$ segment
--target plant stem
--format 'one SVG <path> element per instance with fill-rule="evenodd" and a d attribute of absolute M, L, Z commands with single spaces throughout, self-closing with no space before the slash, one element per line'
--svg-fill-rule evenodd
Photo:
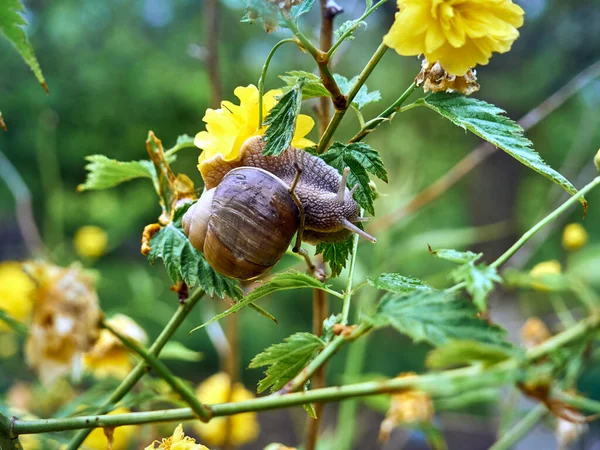
<path fill-rule="evenodd" d="M 177 143 L 171 148 L 167 150 L 164 152 L 167 157 L 172 155 L 185 148 L 195 148 L 195 146 L 193 142 L 185 141 L 186 142 Z"/>
<path fill-rule="evenodd" d="M 538 404 L 524 416 L 522 420 L 520 421 L 497 441 L 489 450 L 507 450 L 509 449 L 529 432 L 531 428 L 535 426 L 548 412 L 544 404 Z"/>
<path fill-rule="evenodd" d="M 388 47 L 382 43 L 377 49 L 360 74 L 348 93 L 346 105 L 343 109 L 338 108 L 329 123 L 318 144 L 317 153 L 323 153 L 327 147 L 347 110 L 356 95 L 385 53 Z"/>
<path fill-rule="evenodd" d="M 292 43 L 296 41 L 292 38 L 288 38 L 280 41 L 275 44 L 269 53 L 261 71 L 261 74 L 258 82 L 259 98 L 259 103 L 258 108 L 259 114 L 258 125 L 258 129 L 261 129 L 263 125 L 263 105 L 264 85 L 266 76 L 271 60 L 276 52 L 283 44 L 288 43 Z"/>
<path fill-rule="evenodd" d="M 159 356 L 161 350 L 171 338 L 175 332 L 185 319 L 198 301 L 203 297 L 204 293 L 203 289 L 197 289 L 184 303 L 180 304 L 178 309 L 149 349 L 149 353 L 155 356 Z M 140 362 L 136 366 L 102 405 L 98 409 L 96 414 L 105 414 L 111 411 L 114 407 L 135 385 L 143 376 L 146 372 L 146 362 Z M 65 450 L 75 450 L 79 448 L 91 430 L 83 429 L 78 432 L 69 443 Z"/>
<path fill-rule="evenodd" d="M 134 341 L 128 338 L 116 330 L 105 322 L 101 325 L 109 331 L 121 341 L 123 345 L 137 354 L 162 378 L 169 384 L 174 391 L 178 393 L 202 421 L 209 421 L 211 410 L 201 403 L 200 403 L 192 391 L 178 378 L 173 375 L 166 365 L 155 356 L 151 354 L 145 349 Z"/>
<path fill-rule="evenodd" d="M 529 230 L 512 246 L 494 262 L 489 266 L 496 268 L 504 263 L 522 246 L 536 233 L 545 226 L 551 222 L 575 203 L 587 193 L 600 184 L 600 176 L 598 176 L 585 186 L 577 193 L 569 198 L 569 199 L 547 216 Z"/>
<path fill-rule="evenodd" d="M 219 61 L 219 0 L 205 0 L 204 18 L 205 32 L 205 45 L 207 50 L 206 65 L 210 81 L 211 103 L 212 107 L 217 108 L 220 103 L 222 96 L 222 86 Z"/>
<path fill-rule="evenodd" d="M 384 122 L 391 119 L 395 113 L 399 111 L 402 105 L 408 98 L 416 88 L 416 84 L 414 81 L 397 100 L 375 118 L 367 122 L 356 135 L 349 140 L 349 143 L 361 141 L 365 136 L 371 132 L 377 127 Z"/>
<path fill-rule="evenodd" d="M 350 308 L 351 300 L 353 293 L 353 282 L 357 252 L 359 238 L 359 234 L 354 234 L 353 239 L 352 255 L 351 256 L 348 271 L 348 276 L 346 288 L 344 295 L 342 311 L 341 325 L 347 325 Z"/>
<path fill-rule="evenodd" d="M 578 409 L 583 410 L 594 413 L 600 413 L 600 401 L 594 400 L 560 391 L 553 392 L 552 399 L 565 403 Z"/>

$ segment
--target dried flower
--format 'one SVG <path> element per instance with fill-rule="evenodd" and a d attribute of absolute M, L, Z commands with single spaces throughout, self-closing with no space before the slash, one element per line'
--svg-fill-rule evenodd
<path fill-rule="evenodd" d="M 31 315 L 33 304 L 31 296 L 35 288 L 35 284 L 26 274 L 23 270 L 21 263 L 14 261 L 0 263 L 0 309 L 7 313 L 12 318 L 23 323 L 27 323 Z M 0 319 L 0 333 L 5 332 L 11 332 L 12 328 Z"/>
<path fill-rule="evenodd" d="M 137 426 L 120 426 L 120 427 L 104 429 L 105 428 L 95 428 L 86 438 L 82 445 L 82 450 L 126 450 L 130 448 L 130 444 L 136 433 Z M 118 408 L 109 413 L 109 415 L 116 414 L 126 414 L 130 412 L 130 410 L 125 408 Z M 109 445 L 109 436 L 111 436 L 112 441 Z"/>
<path fill-rule="evenodd" d="M 132 370 L 133 366 L 132 357 L 127 349 L 118 338 L 115 337 L 109 330 L 101 330 L 99 338 L 91 350 L 84 355 L 84 367 L 91 372 L 98 378 L 110 377 L 123 378 Z M 122 314 L 118 314 L 106 320 L 107 324 L 126 337 L 143 345 L 147 343 L 148 338 L 145 332 L 134 320 L 127 316 Z"/>
<path fill-rule="evenodd" d="M 231 430 L 230 443 L 236 447 L 254 441 L 257 437 L 259 433 L 259 427 L 256 412 L 249 412 L 230 416 L 229 418 L 221 417 L 212 419 L 207 423 L 195 422 L 195 428 L 205 442 L 211 446 L 220 446 L 224 443 L 225 435 L 226 421 L 229 419 L 231 423 Z M 241 401 L 253 399 L 255 394 L 245 389 L 241 383 L 236 383 L 233 387 L 233 391 L 230 396 L 230 379 L 228 375 L 224 373 L 218 373 L 203 381 L 196 390 L 196 394 L 200 401 L 210 404 Z"/>
<path fill-rule="evenodd" d="M 174 431 L 172 436 L 164 439 L 160 442 L 156 441 L 146 447 L 145 450 L 208 450 L 207 446 L 197 444 L 195 439 L 190 437 L 185 436 L 183 429 L 182 424 L 179 424 Z M 155 444 L 159 444 L 159 446 L 155 448 Z"/>
<path fill-rule="evenodd" d="M 504 53 L 510 50 L 512 43 L 520 36 L 517 30 L 523 23 L 524 10 L 510 0 L 397 0 L 399 10 L 396 14 L 394 23 L 382 42 L 404 56 L 415 56 L 423 53 L 430 62 L 439 61 L 442 67 L 451 75 L 463 76 L 476 65 L 486 65 L 494 52 Z"/>
<path fill-rule="evenodd" d="M 258 105 L 259 97 L 258 89 L 253 84 L 246 87 L 238 87 L 233 91 L 240 101 L 240 106 L 227 101 L 222 101 L 220 110 L 207 109 L 203 120 L 206 124 L 206 131 L 202 131 L 196 134 L 194 144 L 203 150 L 199 157 L 199 169 L 204 176 L 202 163 L 213 158 L 218 157 L 226 161 L 231 161 L 238 158 L 241 145 L 250 137 L 264 134 L 267 128 L 266 126 L 258 127 L 259 113 Z M 291 145 L 301 149 L 315 144 L 304 137 L 314 128 L 314 120 L 309 116 L 300 114 L 297 120 L 295 132 L 292 140 Z M 277 104 L 276 96 L 281 95 L 281 90 L 271 90 L 263 95 L 263 117 L 267 116 L 268 112 Z"/>
<path fill-rule="evenodd" d="M 551 333 L 543 321 L 537 317 L 529 317 L 521 329 L 521 339 L 525 348 L 529 349 L 539 345 L 551 337 Z"/>
<path fill-rule="evenodd" d="M 567 450 L 569 446 L 587 431 L 588 427 L 586 423 L 575 423 L 562 418 L 557 418 L 555 431 L 555 435 L 557 440 L 557 450 Z"/>
<path fill-rule="evenodd" d="M 567 225 L 564 229 L 562 237 L 562 245 L 565 250 L 569 251 L 574 252 L 580 249 L 586 245 L 589 238 L 588 234 L 585 229 L 581 224 L 577 223 L 572 223 Z"/>
<path fill-rule="evenodd" d="M 83 354 L 93 346 L 98 337 L 101 314 L 93 280 L 76 265 L 64 268 L 41 262 L 25 264 L 26 270 L 37 286 L 33 295 L 34 299 L 33 315 L 25 350 L 26 362 L 37 372 L 44 384 L 50 384 L 60 377 L 70 372 L 76 377 L 81 373 Z"/>
<path fill-rule="evenodd" d="M 79 256 L 90 259 L 94 259 L 98 258 L 104 254 L 108 241 L 108 237 L 105 231 L 101 228 L 97 226 L 81 226 L 76 232 L 73 241 L 75 250 Z"/>
<path fill-rule="evenodd" d="M 469 69 L 465 75 L 461 76 L 451 75 L 446 72 L 438 61 L 432 64 L 425 58 L 422 62 L 422 68 L 415 80 L 417 86 L 423 86 L 425 92 L 459 92 L 465 95 L 469 95 L 479 90 L 480 87 L 477 81 L 474 70 Z"/>

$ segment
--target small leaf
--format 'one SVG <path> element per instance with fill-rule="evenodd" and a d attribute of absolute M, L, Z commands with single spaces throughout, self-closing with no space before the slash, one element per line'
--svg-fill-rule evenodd
<path fill-rule="evenodd" d="M 430 249 L 431 253 L 438 257 L 452 262 L 461 264 L 466 263 L 474 262 L 480 259 L 483 255 L 482 253 L 476 254 L 470 251 L 462 252 L 456 250 L 450 249 L 440 249 L 434 251 Z"/>
<path fill-rule="evenodd" d="M 201 352 L 194 351 L 185 347 L 182 343 L 175 341 L 169 341 L 162 350 L 160 354 L 160 359 L 175 360 L 193 362 L 197 362 L 202 360 L 204 356 Z"/>
<path fill-rule="evenodd" d="M 376 279 L 367 278 L 368 283 L 372 286 L 378 289 L 385 290 L 389 292 L 401 294 L 409 293 L 415 291 L 433 291 L 433 288 L 427 285 L 417 278 L 408 277 L 393 273 L 384 273 L 375 278 Z"/>
<path fill-rule="evenodd" d="M 350 34 L 344 39 L 349 40 L 353 40 L 354 36 L 351 35 L 363 24 L 366 30 L 367 26 L 367 23 L 358 19 L 353 19 L 355 20 L 350 20 L 345 22 L 333 32 L 336 40 L 340 40 L 345 33 L 350 32 Z M 369 7 L 366 8 L 369 9 Z"/>
<path fill-rule="evenodd" d="M 317 416 L 315 407 L 313 403 L 308 403 L 310 404 L 304 404 L 302 405 L 305 410 L 312 419 L 315 420 L 317 419 Z"/>
<path fill-rule="evenodd" d="M 176 210 L 172 222 L 162 228 L 152 236 L 150 243 L 151 249 L 148 255 L 149 263 L 154 263 L 157 258 L 161 258 L 173 283 L 183 280 L 189 286 L 200 286 L 210 296 L 215 295 L 219 297 L 228 296 L 232 298 L 242 298 L 242 292 L 237 281 L 219 274 L 208 264 L 203 255 L 192 246 L 182 228 L 181 221 L 190 204 Z"/>
<path fill-rule="evenodd" d="M 266 143 L 263 153 L 266 156 L 276 156 L 280 154 L 288 148 L 292 140 L 295 130 L 297 118 L 300 112 L 302 97 L 302 87 L 304 83 L 304 78 L 299 78 L 293 88 L 281 96 L 277 104 L 271 110 L 263 123 L 268 126 L 263 139 Z"/>
<path fill-rule="evenodd" d="M 0 8 L 0 31 L 9 41 L 19 53 L 25 62 L 31 69 L 43 88 L 48 92 L 48 88 L 33 49 L 27 38 L 26 34 L 23 28 L 27 23 L 24 17 L 25 8 L 20 0 L 4 0 Z"/>
<path fill-rule="evenodd" d="M 514 356 L 518 353 L 518 349 L 514 347 L 502 347 L 471 340 L 452 340 L 445 345 L 429 352 L 426 361 L 426 365 L 431 369 L 445 369 L 451 367 L 463 366 L 472 364 L 478 362 L 482 362 L 488 365 L 492 365 Z"/>
<path fill-rule="evenodd" d="M 307 288 L 328 290 L 327 286 L 319 281 L 305 274 L 292 272 L 284 272 L 276 275 L 268 282 L 256 289 L 222 313 L 217 315 L 207 322 L 191 330 L 191 332 L 198 330 L 239 310 L 265 296 L 275 292 L 285 290 Z"/>
<path fill-rule="evenodd" d="M 269 388 L 274 392 L 280 389 L 296 376 L 308 363 L 315 356 L 316 352 L 322 349 L 325 345 L 323 341 L 313 334 L 304 332 L 298 332 L 286 338 L 283 343 L 276 344 L 269 347 L 264 351 L 253 358 L 249 365 L 250 368 L 255 368 L 267 366 L 265 373 L 266 377 L 259 382 L 258 387 L 258 394 Z"/>
<path fill-rule="evenodd" d="M 314 4 L 315 0 L 303 0 L 302 2 L 293 6 L 290 10 L 290 18 L 296 21 L 300 16 L 309 12 L 312 8 Z"/>
<path fill-rule="evenodd" d="M 155 174 L 152 164 L 148 161 L 132 161 L 124 162 L 110 159 L 103 155 L 91 155 L 84 158 L 90 163 L 85 166 L 88 173 L 85 183 L 79 185 L 77 189 L 80 191 L 112 188 L 113 187 L 136 178 L 148 178 L 152 179 Z"/>
<path fill-rule="evenodd" d="M 409 294 L 386 294 L 381 300 L 373 317 L 368 320 L 376 327 L 392 326 L 400 332 L 409 336 L 416 342 L 427 342 L 435 346 L 441 346 L 451 340 L 472 340 L 499 345 L 508 345 L 504 339 L 506 332 L 501 327 L 491 324 L 485 320 L 477 317 L 478 311 L 471 302 L 460 299 L 442 291 L 425 292 L 421 291 L 415 291 Z"/>
<path fill-rule="evenodd" d="M 278 76 L 286 83 L 287 87 L 283 89 L 286 92 L 297 84 L 299 79 L 304 78 L 304 82 L 302 85 L 302 99 L 305 100 L 317 97 L 330 97 L 331 95 L 329 91 L 324 86 L 320 77 L 312 73 L 304 71 L 290 71 L 283 75 Z"/>
<path fill-rule="evenodd" d="M 452 271 L 451 275 L 456 283 L 465 282 L 467 290 L 473 298 L 474 303 L 480 311 L 487 311 L 487 296 L 494 288 L 494 282 L 502 283 L 502 279 L 498 274 L 496 268 L 490 267 L 483 263 L 476 265 L 472 262 L 469 262 Z"/>
<path fill-rule="evenodd" d="M 352 102 L 352 106 L 359 110 L 368 104 L 379 101 L 381 98 L 379 91 L 368 92 L 367 86 L 363 84 L 354 98 Z M 339 74 L 333 74 L 334 78 L 339 87 L 341 92 L 345 95 L 347 95 L 352 87 L 358 79 L 358 75 L 350 80 Z"/>
<path fill-rule="evenodd" d="M 532 147 L 532 143 L 523 134 L 523 129 L 516 123 L 504 115 L 505 111 L 493 105 L 477 99 L 458 94 L 436 93 L 417 100 L 416 104 L 423 105 L 437 112 L 461 128 L 469 130 L 481 138 L 500 148 L 523 164 L 563 187 L 569 194 L 577 194 L 577 190 L 566 178 L 546 164 L 539 155 Z M 587 203 L 582 197 L 581 202 L 585 210 Z"/>
<path fill-rule="evenodd" d="M 348 259 L 352 252 L 353 244 L 352 237 L 342 242 L 330 243 L 321 243 L 317 244 L 315 254 L 322 254 L 323 260 L 328 263 L 331 270 L 331 277 L 337 277 L 345 267 Z"/>

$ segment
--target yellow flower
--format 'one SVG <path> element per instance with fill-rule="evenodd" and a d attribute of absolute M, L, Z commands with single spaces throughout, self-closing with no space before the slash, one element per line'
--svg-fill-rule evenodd
<path fill-rule="evenodd" d="M 9 262 L 0 263 L 0 309 L 9 314 L 11 318 L 24 323 L 28 322 L 30 317 L 33 305 L 31 297 L 35 287 L 34 283 L 26 274 L 23 270 L 21 263 L 11 261 Z M 0 332 L 12 331 L 12 328 L 0 319 Z"/>
<path fill-rule="evenodd" d="M 194 142 L 196 146 L 203 150 L 199 158 L 199 164 L 220 154 L 225 161 L 235 160 L 243 143 L 250 137 L 265 134 L 266 126 L 258 128 L 259 112 L 258 106 L 259 92 L 253 84 L 246 87 L 237 87 L 233 93 L 239 98 L 240 104 L 236 105 L 228 101 L 222 101 L 220 109 L 207 109 L 203 120 L 206 124 L 206 131 L 202 131 L 196 134 Z M 292 140 L 291 145 L 301 149 L 315 144 L 304 137 L 314 128 L 314 120 L 309 116 L 300 114 L 297 120 L 295 132 Z M 277 103 L 276 96 L 283 94 L 280 90 L 270 90 L 263 95 L 263 119 L 268 113 Z M 200 164 L 198 169 L 202 172 Z"/>
<path fill-rule="evenodd" d="M 397 51 L 400 55 L 411 56 L 422 54 L 432 63 L 438 61 L 450 75 L 464 76 L 475 64 L 486 65 L 494 52 L 504 53 L 510 50 L 512 43 L 520 36 L 517 30 L 523 23 L 524 11 L 510 0 L 397 0 L 399 10 L 396 14 L 394 23 L 382 42 Z"/>
<path fill-rule="evenodd" d="M 577 223 L 572 223 L 567 225 L 564 229 L 562 237 L 562 245 L 565 250 L 574 252 L 580 249 L 587 244 L 589 237 L 585 229 L 581 224 Z"/>
<path fill-rule="evenodd" d="M 552 284 L 553 278 L 561 274 L 562 269 L 559 261 L 555 260 L 551 260 L 539 263 L 533 267 L 529 274 L 533 278 L 539 279 L 540 281 L 535 281 L 530 285 L 536 290 L 543 292 L 548 292 L 553 291 Z"/>
<path fill-rule="evenodd" d="M 103 428 L 95 428 L 88 436 L 82 444 L 82 450 L 106 450 L 109 448 L 112 450 L 126 450 L 130 447 L 130 443 L 133 437 L 135 436 L 137 427 L 135 426 L 122 426 L 108 430 L 112 430 L 112 436 L 113 440 L 111 448 L 108 445 L 108 438 Z M 109 413 L 109 415 L 116 414 L 126 414 L 130 412 L 130 410 L 125 408 L 118 408 Z"/>
<path fill-rule="evenodd" d="M 182 424 L 179 424 L 174 431 L 172 436 L 164 439 L 160 442 L 156 441 L 146 447 L 145 450 L 208 450 L 207 446 L 197 444 L 194 438 L 185 436 L 183 429 Z M 160 447 L 154 447 L 157 442 Z"/>
<path fill-rule="evenodd" d="M 99 324 L 102 315 L 99 306 L 93 280 L 77 266 L 64 268 L 41 262 L 25 264 L 26 271 L 36 283 L 37 287 L 34 293 L 34 304 L 32 321 L 25 348 L 25 355 L 28 365 L 38 372 L 42 382 L 47 385 L 70 372 L 77 378 L 80 374 L 83 360 L 83 354 L 93 346 L 99 335 Z"/>
<path fill-rule="evenodd" d="M 96 259 L 104 254 L 108 241 L 108 237 L 106 233 L 102 228 L 95 226 L 82 226 L 76 231 L 73 242 L 77 254 L 85 258 Z"/>
<path fill-rule="evenodd" d="M 242 384 L 238 383 L 234 385 L 232 394 L 230 397 L 230 379 L 228 375 L 224 373 L 219 373 L 210 377 L 200 384 L 196 390 L 196 394 L 201 402 L 211 404 L 230 402 L 237 402 L 247 400 L 254 398 L 254 394 L 244 388 Z M 231 430 L 230 443 L 235 447 L 240 446 L 253 441 L 258 437 L 259 431 L 259 427 L 256 412 L 251 412 L 233 415 L 229 417 L 231 424 Z M 212 419 L 207 423 L 195 422 L 195 428 L 205 442 L 211 446 L 220 446 L 224 443 L 227 418 L 222 417 Z"/>
<path fill-rule="evenodd" d="M 133 366 L 132 358 L 127 348 L 109 331 L 104 329 L 100 331 L 100 336 L 91 350 L 84 355 L 84 365 L 85 369 L 93 373 L 96 377 L 101 378 L 111 377 L 122 378 L 126 376 L 132 370 Z M 145 332 L 134 320 L 127 316 L 122 314 L 118 314 L 106 320 L 107 324 L 123 335 L 143 345 L 147 344 L 148 338 Z"/>

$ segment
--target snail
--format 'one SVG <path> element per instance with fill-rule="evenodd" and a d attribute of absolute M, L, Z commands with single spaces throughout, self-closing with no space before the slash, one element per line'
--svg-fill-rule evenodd
<path fill-rule="evenodd" d="M 263 156 L 262 152 L 265 144 L 260 135 L 248 139 L 241 147 L 238 157 L 232 161 L 225 161 L 220 154 L 204 161 L 199 166 L 205 185 L 205 191 L 197 202 L 188 209 L 182 220 L 183 229 L 193 246 L 202 252 L 209 263 L 217 272 L 230 277 L 244 280 L 256 278 L 270 269 L 284 255 L 294 236 L 298 236 L 293 250 L 299 252 L 301 240 L 311 244 L 327 242 L 342 242 L 354 232 L 375 243 L 374 238 L 354 224 L 366 220 L 359 216 L 359 206 L 353 198 L 357 186 L 349 190 L 346 186 L 349 169 L 345 169 L 343 175 L 320 159 L 303 150 L 291 146 L 278 156 Z"/>

